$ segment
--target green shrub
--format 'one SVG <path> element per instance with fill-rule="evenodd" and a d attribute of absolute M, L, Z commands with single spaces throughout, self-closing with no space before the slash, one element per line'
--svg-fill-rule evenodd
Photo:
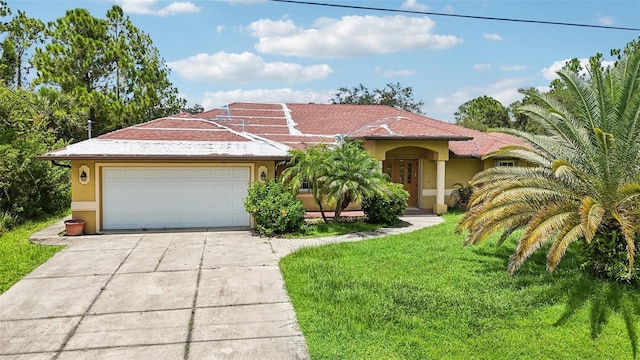
<path fill-rule="evenodd" d="M 256 229 L 260 234 L 268 236 L 298 231 L 303 227 L 305 210 L 302 202 L 289 192 L 288 193 L 280 183 L 270 180 L 264 183 L 256 182 L 251 185 L 248 191 L 248 195 L 244 202 L 245 209 L 253 216 L 256 225 Z"/>
<path fill-rule="evenodd" d="M 70 204 L 69 169 L 54 166 L 50 162 L 36 159 L 36 157 L 52 149 L 63 147 L 65 143 L 55 140 L 51 133 L 33 131 L 11 138 L 9 132 L 0 132 L 5 137 L 0 140 L 0 192 L 0 213 L 8 213 L 11 217 L 10 225 L 16 225 L 32 219 L 37 219 L 47 214 L 52 214 L 68 208 Z M 8 143 L 3 143 L 4 138 L 9 139 Z"/>
<path fill-rule="evenodd" d="M 629 261 L 627 256 L 626 241 L 619 236 L 618 232 L 613 229 L 605 229 L 605 231 L 598 232 L 595 238 L 589 243 L 584 244 L 582 253 L 583 257 L 582 267 L 593 275 L 606 280 L 628 283 L 634 282 L 638 281 L 639 267 L 637 260 L 629 273 Z M 636 241 L 636 248 L 639 246 Z"/>
<path fill-rule="evenodd" d="M 382 192 L 365 198 L 362 202 L 362 208 L 367 218 L 368 222 L 385 225 L 392 225 L 398 223 L 400 218 L 406 211 L 409 194 L 403 187 L 403 185 L 391 182 L 382 183 Z"/>
<path fill-rule="evenodd" d="M 7 211 L 4 212 L 0 212 L 0 237 L 4 233 L 10 230 L 15 226 L 16 222 L 16 218 Z"/>

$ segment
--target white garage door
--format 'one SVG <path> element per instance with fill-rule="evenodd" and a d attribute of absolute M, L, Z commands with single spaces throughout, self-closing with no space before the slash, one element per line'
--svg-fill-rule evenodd
<path fill-rule="evenodd" d="M 249 226 L 249 216 L 243 205 L 243 200 L 247 194 L 249 180 L 249 167 L 200 167 L 196 168 L 174 167 L 140 168 L 106 167 L 102 169 L 103 230 L 128 229 L 148 229 L 208 227 Z"/>

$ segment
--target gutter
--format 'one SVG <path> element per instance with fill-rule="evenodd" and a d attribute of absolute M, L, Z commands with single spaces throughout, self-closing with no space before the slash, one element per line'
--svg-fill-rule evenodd
<path fill-rule="evenodd" d="M 52 165 L 64 168 L 68 168 L 71 169 L 72 167 L 71 165 L 58 163 L 57 160 L 51 160 L 52 164 Z M 35 158 L 41 160 L 40 156 Z M 44 160 L 43 158 L 42 160 Z"/>

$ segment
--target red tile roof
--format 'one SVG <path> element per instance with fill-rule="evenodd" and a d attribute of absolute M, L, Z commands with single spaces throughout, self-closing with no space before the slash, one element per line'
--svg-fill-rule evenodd
<path fill-rule="evenodd" d="M 361 139 L 405 139 L 448 140 L 451 153 L 457 156 L 467 156 L 480 157 L 503 146 L 514 144 L 520 145 L 525 144 L 522 140 L 508 135 L 495 133 L 487 134 L 391 107 L 378 105 L 310 104 L 289 104 L 233 103 L 220 109 L 215 109 L 196 114 L 181 113 L 173 116 L 154 120 L 99 136 L 97 140 L 166 141 L 250 142 L 271 142 L 275 146 L 285 145 L 291 148 L 303 148 L 309 145 L 334 142 L 337 136 L 344 136 Z"/>
<path fill-rule="evenodd" d="M 450 140 L 450 150 L 454 155 L 480 157 L 503 146 L 513 144 L 524 144 L 523 140 L 504 134 L 488 134 L 387 106 L 375 105 L 319 104 L 289 104 L 233 103 L 221 109 L 210 110 L 197 115 L 241 132 L 246 131 L 298 149 L 306 145 L 328 142 L 323 137 L 347 136 L 352 138 L 371 139 L 384 139 L 397 138 L 435 140 Z M 310 135 L 319 135 L 319 138 L 309 138 Z"/>
<path fill-rule="evenodd" d="M 449 149 L 454 155 L 461 156 L 481 157 L 490 153 L 498 150 L 503 147 L 513 145 L 524 146 L 528 146 L 528 143 L 517 137 L 511 135 L 500 133 L 486 133 L 468 129 L 474 137 L 471 140 L 462 142 L 449 142 Z"/>
<path fill-rule="evenodd" d="M 98 137 L 98 139 L 131 140 L 164 140 L 187 141 L 248 141 L 250 140 L 214 123 L 200 119 L 182 119 L 171 117 L 173 118 L 163 118 L 154 120 L 105 134 Z"/>

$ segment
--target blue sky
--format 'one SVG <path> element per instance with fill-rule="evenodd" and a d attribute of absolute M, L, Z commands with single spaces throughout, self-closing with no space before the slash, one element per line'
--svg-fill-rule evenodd
<path fill-rule="evenodd" d="M 190 104 L 198 103 L 208 109 L 239 101 L 264 102 L 327 103 L 340 87 L 354 87 L 361 83 L 370 89 L 379 88 L 391 82 L 413 87 L 415 99 L 425 101 L 425 115 L 441 120 L 454 121 L 454 113 L 461 104 L 478 96 L 489 95 L 507 105 L 519 99 L 518 88 L 548 86 L 555 72 L 570 58 L 587 58 L 599 52 L 608 56 L 610 48 L 624 48 L 626 43 L 640 36 L 640 32 L 506 22 L 335 8 L 270 2 L 261 0 L 83 0 L 8 0 L 11 10 L 24 10 L 28 15 L 48 22 L 63 16 L 66 10 L 80 7 L 88 9 L 94 17 L 104 17 L 108 9 L 115 4 L 120 5 L 136 26 L 149 34 L 172 71 L 170 79 Z M 340 1 L 326 0 L 331 3 L 465 15 L 550 21 L 638 28 L 640 24 L 640 0 L 553 1 L 483 0 L 472 1 L 380 0 Z"/>

